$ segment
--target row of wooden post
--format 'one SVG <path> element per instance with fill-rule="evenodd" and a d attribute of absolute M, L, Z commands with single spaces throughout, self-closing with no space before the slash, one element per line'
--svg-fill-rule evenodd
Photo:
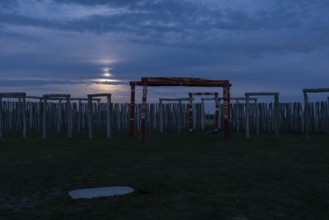
<path fill-rule="evenodd" d="M 3 119 L 3 98 L 18 99 L 18 112 L 21 117 L 18 121 L 22 121 L 23 125 L 23 138 L 26 138 L 27 129 L 26 116 L 26 109 L 25 107 L 26 103 L 26 99 L 39 99 L 40 105 L 40 109 L 42 106 L 42 135 L 43 139 L 47 139 L 48 125 L 48 108 L 48 101 L 59 101 L 59 108 L 57 117 L 58 121 L 57 126 L 58 133 L 60 129 L 60 124 L 62 120 L 62 112 L 60 108 L 62 100 L 66 101 L 67 138 L 72 138 L 72 131 L 73 127 L 72 122 L 72 109 L 71 100 L 79 100 L 79 109 L 81 106 L 81 100 L 88 100 L 88 117 L 89 139 L 93 138 L 92 113 L 92 102 L 95 100 L 94 97 L 107 97 L 107 138 L 111 138 L 111 118 L 110 114 L 111 104 L 111 94 L 107 93 L 97 94 L 89 94 L 88 99 L 80 98 L 71 98 L 69 94 L 46 94 L 41 97 L 30 96 L 26 96 L 26 93 L 0 93 L 0 138 L 2 138 L 3 130 L 4 126 Z M 41 113 L 41 110 L 38 112 Z M 41 117 L 41 114 L 38 115 Z M 80 131 L 80 125 L 79 128 Z"/>
<path fill-rule="evenodd" d="M 181 129 L 188 129 L 187 125 L 187 117 L 188 105 L 182 102 L 180 107 L 179 103 L 170 102 L 168 103 L 162 102 L 161 107 L 160 104 L 152 103 L 147 105 L 146 120 L 147 129 L 157 129 L 161 130 L 161 117 L 162 119 L 162 130 L 173 129 L 179 130 L 179 126 L 181 123 Z M 274 103 L 253 103 L 249 105 L 249 125 L 250 129 L 258 134 L 261 131 L 272 131 L 274 127 L 272 120 L 274 113 Z M 301 103 L 280 103 L 280 130 L 284 132 L 288 131 L 299 132 L 303 132 L 303 108 Z M 47 127 L 60 132 L 66 122 L 66 105 L 60 102 L 47 102 Z M 313 103 L 309 103 L 311 119 L 310 128 L 310 132 L 325 132 L 327 130 L 327 102 L 317 102 Z M 125 103 L 113 103 L 111 110 L 111 127 L 116 130 L 127 129 L 129 120 L 129 104 Z M 73 127 L 78 133 L 82 130 L 88 129 L 88 102 L 79 103 L 75 102 L 71 102 Z M 43 102 L 32 102 L 26 101 L 26 113 L 28 129 L 38 129 L 42 132 L 42 116 Z M 246 128 L 246 104 L 239 101 L 231 103 L 232 113 L 232 129 L 238 133 Z M 193 104 L 193 129 L 197 129 L 204 130 L 204 127 L 211 119 L 213 128 L 215 124 L 214 116 L 216 112 L 205 112 L 202 103 Z M 4 124 L 6 128 L 11 128 L 15 127 L 18 121 L 22 122 L 21 119 L 14 118 L 21 115 L 20 111 L 17 111 L 19 107 L 18 102 L 3 102 L 3 114 Z M 92 105 L 93 117 L 93 129 L 106 129 L 106 103 L 101 103 L 95 100 Z M 140 116 L 140 104 L 136 104 L 136 118 Z M 219 120 L 219 128 L 222 129 L 222 120 Z M 138 128 L 138 120 L 136 120 L 136 127 Z M 220 119 L 224 116 L 220 113 Z M 222 104 L 220 110 L 222 113 Z"/>
<path fill-rule="evenodd" d="M 86 99 L 73 99 L 58 93 L 61 97 L 45 95 L 44 97 L 33 97 L 24 95 L 23 93 L 7 94 L 0 93 L 0 137 L 2 137 L 3 129 L 9 126 L 4 119 L 4 115 L 17 115 L 15 122 L 25 138 L 27 131 L 27 127 L 32 128 L 37 123 L 30 120 L 32 116 L 38 117 L 38 123 L 42 122 L 42 134 L 43 138 L 47 138 L 47 131 L 50 121 L 49 115 L 52 110 L 58 113 L 52 113 L 58 122 L 55 129 L 59 132 L 61 128 L 64 118 L 68 137 L 72 137 L 73 123 L 79 133 L 82 129 L 82 118 L 88 118 L 88 125 L 83 127 L 89 129 L 89 138 L 93 137 L 92 129 L 94 129 L 93 120 L 92 112 L 95 107 L 91 107 L 93 102 L 98 101 L 96 106 L 105 105 L 99 114 L 99 120 L 106 122 L 106 136 L 110 139 L 112 129 L 128 129 L 129 115 L 129 104 L 125 103 L 119 104 L 120 103 L 111 104 L 111 97 L 106 94 L 98 94 L 91 95 Z M 280 131 L 308 132 L 329 132 L 329 99 L 325 102 L 309 103 L 307 99 L 304 106 L 308 106 L 303 113 L 302 103 L 279 103 L 278 97 L 279 93 L 261 94 L 274 96 L 274 104 L 257 103 L 256 99 L 249 96 L 258 96 L 260 94 L 248 94 L 249 101 L 245 98 L 231 98 L 231 100 L 236 99 L 237 102 L 231 104 L 232 128 L 238 132 L 245 129 L 247 138 L 248 128 L 250 133 L 251 129 L 258 134 L 260 130 L 263 131 L 274 131 L 276 137 L 278 140 Z M 176 104 L 170 103 L 164 104 L 148 104 L 146 114 L 146 127 L 149 129 L 158 129 L 161 131 L 174 128 L 178 130 L 187 129 L 187 125 L 188 105 L 181 103 Z M 193 128 L 204 130 L 204 118 L 209 116 L 209 114 L 205 114 L 203 105 L 199 103 L 194 105 L 193 109 Z M 19 99 L 12 107 L 8 106 L 8 102 L 2 102 L 6 98 Z M 141 105 L 136 105 L 135 112 L 136 118 L 140 117 L 141 109 Z M 103 96 L 108 98 L 107 104 L 101 104 L 100 99 L 96 99 L 97 96 Z M 58 101 L 56 109 L 51 110 L 49 101 L 54 101 Z M 72 100 L 79 101 L 79 108 L 72 110 Z M 26 99 L 39 99 L 39 102 L 26 102 Z M 62 101 L 67 101 L 65 109 L 61 110 Z M 222 118 L 223 107 L 221 104 L 220 108 L 221 118 Z M 84 116 L 83 109 L 87 111 L 88 117 Z M 222 129 L 222 122 L 219 120 L 218 126 Z M 240 99 L 246 101 L 246 104 L 239 103 Z M 139 120 L 136 120 L 136 127 L 139 128 Z M 81 101 L 88 101 L 87 106 Z M 248 103 L 251 100 L 255 100 L 253 104 Z M 172 120 L 168 125 L 168 119 Z M 76 112 L 77 117 L 72 113 Z M 38 114 L 33 111 L 37 110 Z M 188 101 L 187 97 L 184 101 Z M 210 114 L 214 116 L 216 113 Z"/>

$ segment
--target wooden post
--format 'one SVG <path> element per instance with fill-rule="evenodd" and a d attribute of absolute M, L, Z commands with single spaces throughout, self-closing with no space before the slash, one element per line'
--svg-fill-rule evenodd
<path fill-rule="evenodd" d="M 181 132 L 182 120 L 181 120 L 183 115 L 182 114 L 182 103 L 183 102 L 179 101 L 178 108 L 178 132 Z"/>
<path fill-rule="evenodd" d="M 304 127 L 305 139 L 308 140 L 309 140 L 309 133 L 310 115 L 309 107 L 308 96 L 306 91 L 302 92 L 304 93 Z"/>
<path fill-rule="evenodd" d="M 224 117 L 223 115 L 224 121 L 224 139 L 226 140 L 230 138 L 231 136 L 231 126 L 230 109 L 230 84 L 225 84 L 227 85 L 223 86 L 223 94 L 224 104 L 223 109 Z"/>
<path fill-rule="evenodd" d="M 189 93 L 189 97 L 188 112 L 188 121 L 189 131 L 192 132 L 193 130 L 193 105 L 192 107 L 193 103 L 193 98 L 192 93 Z"/>
<path fill-rule="evenodd" d="M 78 101 L 78 117 L 77 132 L 80 133 L 81 131 L 81 127 L 82 113 L 82 102 L 80 98 Z"/>
<path fill-rule="evenodd" d="M 43 117 L 42 128 L 42 133 L 43 139 L 47 139 L 47 130 L 50 123 L 50 127 L 57 126 L 55 125 L 53 120 L 48 120 L 53 118 L 51 118 L 51 116 L 55 117 L 56 115 L 56 106 L 54 105 L 50 105 L 48 109 L 49 109 L 49 114 L 47 114 L 47 101 L 50 100 L 58 100 L 60 101 L 65 98 L 67 103 L 67 121 L 68 135 L 69 139 L 71 137 L 72 127 L 72 117 L 71 113 L 70 96 L 69 94 L 47 94 L 43 95 L 43 112 L 42 119 Z"/>
<path fill-rule="evenodd" d="M 42 125 L 42 135 L 43 139 L 46 139 L 47 137 L 47 97 L 44 96 L 43 99 L 43 110 Z"/>
<path fill-rule="evenodd" d="M 239 111 L 240 113 L 239 108 L 239 102 L 237 99 L 236 101 L 234 110 L 235 114 L 235 124 L 236 128 L 235 128 L 238 135 L 240 133 L 239 126 L 240 126 L 239 115 Z"/>
<path fill-rule="evenodd" d="M 205 129 L 205 114 L 204 110 L 205 112 L 204 103 L 204 99 L 201 99 L 202 103 L 201 104 L 201 130 L 204 131 Z"/>
<path fill-rule="evenodd" d="M 107 110 L 106 108 L 107 112 L 107 138 L 111 138 L 112 134 L 111 127 L 111 97 L 109 94 L 107 97 Z"/>
<path fill-rule="evenodd" d="M 260 122 L 259 117 L 260 117 L 259 108 L 257 102 L 257 100 L 255 100 L 255 104 L 254 102 L 255 106 L 256 116 L 256 134 L 259 135 L 259 120 Z"/>
<path fill-rule="evenodd" d="M 131 96 L 130 107 L 130 111 L 129 128 L 129 136 L 134 136 L 134 126 L 135 120 L 134 122 L 135 116 L 135 83 L 131 82 L 130 84 L 131 88 Z"/>
<path fill-rule="evenodd" d="M 22 99 L 22 110 L 21 108 L 22 112 L 23 128 L 23 138 L 26 138 L 27 132 L 27 128 L 26 113 L 25 109 L 26 107 L 26 99 L 24 96 Z"/>
<path fill-rule="evenodd" d="M 16 124 L 15 122 L 16 126 L 16 131 L 20 131 L 19 130 L 21 127 L 21 119 L 22 107 L 21 98 L 18 98 L 18 102 L 16 106 Z"/>
<path fill-rule="evenodd" d="M 39 99 L 38 112 L 38 127 L 40 133 L 43 129 L 43 121 L 42 123 L 43 119 L 43 98 L 41 98 Z"/>
<path fill-rule="evenodd" d="M 58 104 L 58 108 L 57 119 L 58 119 L 57 124 L 57 133 L 60 133 L 62 120 L 62 100 L 60 99 Z"/>
<path fill-rule="evenodd" d="M 316 93 L 329 92 L 329 88 L 319 88 L 317 89 L 303 89 L 304 97 L 304 125 L 305 139 L 308 140 L 309 140 L 310 124 L 310 105 L 308 101 L 308 97 L 307 93 L 309 92 L 312 93 Z"/>
<path fill-rule="evenodd" d="M 246 119 L 246 138 L 249 138 L 250 137 L 249 128 L 249 95 L 246 95 L 246 117 L 245 115 Z"/>
<path fill-rule="evenodd" d="M 159 114 L 159 121 L 160 131 L 162 132 L 164 128 L 168 128 L 171 126 L 176 126 L 173 128 L 178 129 L 178 133 L 179 132 L 181 131 L 182 123 L 182 117 L 185 117 L 185 115 L 182 108 L 182 101 L 188 101 L 191 99 L 187 98 L 160 98 L 159 101 L 159 106 L 158 110 Z M 176 105 L 173 105 L 172 108 L 171 107 L 170 109 L 171 105 L 165 105 L 164 106 L 163 101 L 176 101 L 180 102 Z M 170 123 L 168 123 L 168 119 L 169 120 L 172 119 Z M 173 116 L 172 117 L 168 116 L 168 114 Z M 185 119 L 184 122 L 186 121 Z"/>
<path fill-rule="evenodd" d="M 219 118 L 219 100 L 218 93 L 215 93 L 215 127 L 214 131 L 217 132 L 218 132 Z"/>
<path fill-rule="evenodd" d="M 144 80 L 143 85 L 143 95 L 142 99 L 141 116 L 141 123 L 140 140 L 143 142 L 145 142 L 146 139 L 145 134 L 145 127 L 146 111 L 147 92 L 147 84 Z"/>
<path fill-rule="evenodd" d="M 33 129 L 34 113 L 33 115 L 34 111 L 34 107 L 32 102 L 28 102 L 29 116 L 29 129 Z"/>
<path fill-rule="evenodd" d="M 279 140 L 280 130 L 280 112 L 279 99 L 279 95 L 277 94 L 273 96 L 275 100 L 274 105 L 275 118 L 274 116 L 275 123 L 274 121 L 275 127 L 275 139 L 278 140 Z"/>
<path fill-rule="evenodd" d="M 272 121 L 272 124 L 274 124 L 275 136 L 276 139 L 279 139 L 279 117 L 280 111 L 279 101 L 279 93 L 277 92 L 248 92 L 250 93 L 245 93 L 246 101 L 246 138 L 249 138 L 250 134 L 249 129 L 249 113 L 250 109 L 249 100 L 250 100 L 249 96 L 274 96 L 275 103 L 274 104 L 274 121 Z M 259 112 L 256 101 L 255 99 L 256 111 L 256 117 L 258 118 L 258 110 Z M 259 123 L 259 122 L 257 119 L 256 129 L 256 133 L 258 128 L 257 127 Z"/>
<path fill-rule="evenodd" d="M 159 113 L 160 117 L 159 115 L 160 119 L 160 130 L 161 134 L 163 131 L 163 107 L 162 100 L 160 100 L 159 103 Z"/>
<path fill-rule="evenodd" d="M 72 115 L 72 107 L 70 101 L 70 97 L 66 97 L 67 113 L 67 129 L 68 138 L 72 138 L 72 131 L 73 123 L 72 118 L 73 120 Z"/>
<path fill-rule="evenodd" d="M 327 131 L 329 135 L 329 98 L 328 96 L 327 107 Z"/>
<path fill-rule="evenodd" d="M 3 124 L 3 109 L 2 102 L 2 98 L 0 95 L 0 138 L 2 138 L 3 126 L 4 122 Z"/>
<path fill-rule="evenodd" d="M 93 137 L 93 107 L 92 98 L 89 94 L 88 97 L 88 123 L 89 135 L 89 139 L 92 139 Z"/>

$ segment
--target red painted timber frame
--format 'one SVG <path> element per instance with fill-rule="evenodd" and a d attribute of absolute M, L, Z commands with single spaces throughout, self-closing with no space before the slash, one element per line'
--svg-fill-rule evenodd
<path fill-rule="evenodd" d="M 180 86 L 203 87 L 223 87 L 223 95 L 224 105 L 223 109 L 224 121 L 224 140 L 231 138 L 231 130 L 230 107 L 230 89 L 231 85 L 228 80 L 211 80 L 200 78 L 173 77 L 142 77 L 140 81 L 130 81 L 131 91 L 130 116 L 129 131 L 129 136 L 134 136 L 135 105 L 135 86 L 143 86 L 142 108 L 141 111 L 141 124 L 140 139 L 143 143 L 145 140 L 145 118 L 147 95 L 147 86 Z"/>

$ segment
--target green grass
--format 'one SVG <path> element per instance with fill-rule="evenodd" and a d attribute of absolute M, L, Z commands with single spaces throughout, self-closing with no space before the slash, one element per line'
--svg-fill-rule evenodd
<path fill-rule="evenodd" d="M 169 132 L 162 134 L 155 132 L 148 134 L 147 143 L 141 143 L 135 138 L 128 138 L 127 131 L 115 132 L 110 140 L 105 139 L 105 134 L 99 134 L 94 140 L 89 140 L 86 134 L 76 135 L 70 140 L 63 134 L 49 133 L 49 140 L 42 140 L 39 134 L 29 134 L 28 140 L 23 140 L 20 135 L 13 132 L 6 132 L 0 142 L 0 219 L 211 219 L 329 219 L 329 137 L 325 135 L 312 135 L 310 141 L 304 141 L 304 136 L 294 134 L 282 135 L 280 141 L 275 141 L 273 134 L 252 135 L 251 140 L 246 140 L 243 135 L 234 135 L 230 141 L 224 141 L 220 135 L 197 132 L 190 134 L 183 132 L 179 134 Z M 137 190 L 129 195 L 88 200 L 84 199 L 74 200 L 68 196 L 68 191 L 79 188 L 111 186 L 118 185 L 129 186 Z"/>

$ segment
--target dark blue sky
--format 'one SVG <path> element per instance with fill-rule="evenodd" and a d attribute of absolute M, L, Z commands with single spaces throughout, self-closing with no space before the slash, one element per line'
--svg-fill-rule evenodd
<path fill-rule="evenodd" d="M 129 80 L 137 80 L 144 76 L 160 76 L 197 77 L 213 79 L 229 79 L 233 85 L 232 96 L 241 96 L 246 92 L 257 91 L 280 92 L 282 101 L 302 100 L 302 88 L 329 88 L 329 1 L 325 0 L 159 0 L 138 0 L 134 1 L 124 0 L 0 0 L 0 91 L 24 91 L 31 95 L 57 92 L 70 93 L 76 97 L 84 97 L 87 93 L 102 92 L 112 92 L 114 101 L 129 101 Z M 179 96 L 184 98 L 190 89 L 165 87 L 167 88 L 150 88 L 151 98 Z M 213 89 L 201 89 L 193 88 L 193 91 L 213 91 Z"/>

